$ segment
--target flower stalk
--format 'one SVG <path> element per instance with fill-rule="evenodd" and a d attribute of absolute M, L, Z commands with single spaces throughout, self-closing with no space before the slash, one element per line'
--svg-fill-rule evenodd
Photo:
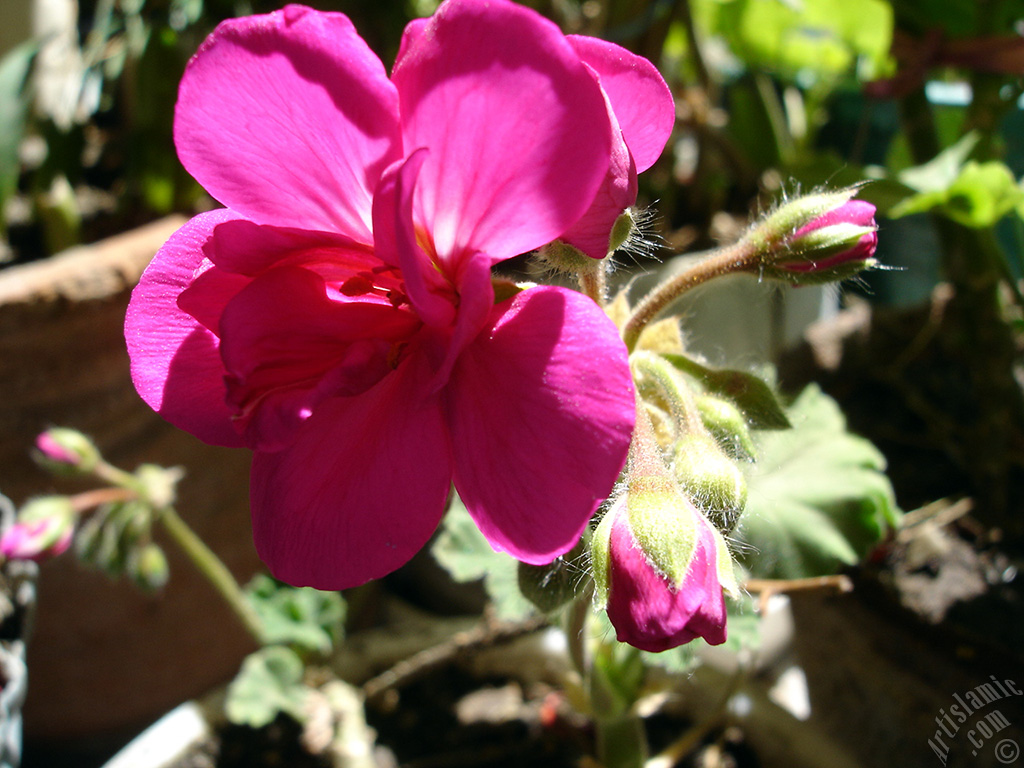
<path fill-rule="evenodd" d="M 713 279 L 731 273 L 747 271 L 756 266 L 758 251 L 748 240 L 742 240 L 734 244 L 710 251 L 697 261 L 673 277 L 656 287 L 640 301 L 622 330 L 622 337 L 630 353 L 634 350 L 642 332 L 665 308 L 688 291 Z"/>
<path fill-rule="evenodd" d="M 265 637 L 263 625 L 237 581 L 221 560 L 195 533 L 172 507 L 166 507 L 159 510 L 157 518 L 167 532 L 195 566 L 227 603 L 249 633 L 258 644 L 263 644 Z"/>

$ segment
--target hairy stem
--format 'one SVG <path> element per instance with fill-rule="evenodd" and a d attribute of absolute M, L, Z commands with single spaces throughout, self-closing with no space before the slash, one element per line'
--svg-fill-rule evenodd
<path fill-rule="evenodd" d="M 628 349 L 632 352 L 644 328 L 663 310 L 686 292 L 714 278 L 727 274 L 753 270 L 757 263 L 754 257 L 757 251 L 744 239 L 735 244 L 714 250 L 670 279 L 654 288 L 638 305 L 624 327 L 622 335 Z"/>

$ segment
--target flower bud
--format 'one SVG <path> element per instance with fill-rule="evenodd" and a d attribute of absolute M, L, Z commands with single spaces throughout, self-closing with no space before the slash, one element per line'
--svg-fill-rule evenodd
<path fill-rule="evenodd" d="M 521 561 L 518 565 L 518 585 L 521 593 L 541 611 L 548 612 L 556 610 L 576 596 L 577 589 L 581 583 L 580 570 L 575 562 L 583 552 L 582 540 L 567 554 L 546 565 L 532 565 Z"/>
<path fill-rule="evenodd" d="M 616 630 L 617 639 L 642 650 L 660 652 L 702 637 L 713 646 L 726 640 L 726 615 L 722 588 L 732 586 L 731 559 L 718 532 L 683 495 L 677 494 L 654 515 L 652 509 L 645 510 L 646 519 L 639 527 L 630 511 L 630 496 L 627 492 L 603 518 L 592 540 L 592 558 L 599 597 L 604 599 L 609 618 Z M 684 566 L 675 574 L 664 571 L 658 555 L 652 558 L 648 543 L 654 528 L 668 546 L 655 547 L 661 555 L 675 548 L 674 566 Z M 646 527 L 647 537 L 637 532 Z"/>
<path fill-rule="evenodd" d="M 169 577 L 169 567 L 165 554 L 157 544 L 150 542 L 140 547 L 134 548 L 127 559 L 126 568 L 130 577 L 137 586 L 147 592 L 154 592 L 166 585 Z"/>
<path fill-rule="evenodd" d="M 52 428 L 41 433 L 37 438 L 35 444 L 37 462 L 50 471 L 61 474 L 83 474 L 91 472 L 101 459 L 99 451 L 89 438 L 76 430 L 65 428 Z"/>
<path fill-rule="evenodd" d="M 607 267 L 602 260 L 592 258 L 574 246 L 561 240 L 555 240 L 539 249 L 537 255 L 540 261 L 553 272 L 572 275 L 593 274 Z"/>
<path fill-rule="evenodd" d="M 721 536 L 681 490 L 664 463 L 643 405 L 638 405 L 637 421 L 625 474 L 625 491 L 604 516 L 591 538 L 591 557 L 598 600 L 603 602 L 619 640 L 642 650 L 658 652 L 689 642 L 699 636 L 711 644 L 722 644 L 726 637 L 723 589 L 732 592 L 736 589 L 731 557 Z"/>
<path fill-rule="evenodd" d="M 736 462 L 727 456 L 712 436 L 706 433 L 691 433 L 680 439 L 676 446 L 673 465 L 674 475 L 680 486 L 719 530 L 728 534 L 734 527 L 747 501 L 747 486 L 745 477 Z"/>
<path fill-rule="evenodd" d="M 638 229 L 638 222 L 633 208 L 627 208 L 618 216 L 613 224 L 610 234 L 608 252 L 610 254 L 622 247 L 626 244 Z"/>
<path fill-rule="evenodd" d="M 875 207 L 866 201 L 850 199 L 855 190 L 845 190 L 837 193 L 826 193 L 799 198 L 783 205 L 752 231 L 748 238 L 760 254 L 759 265 L 763 276 L 799 284 L 815 284 L 845 279 L 878 263 L 874 256 L 877 243 L 877 227 L 874 219 Z"/>
<path fill-rule="evenodd" d="M 74 533 L 75 513 L 69 498 L 60 496 L 37 498 L 29 502 L 22 508 L 15 523 L 6 530 L 0 538 L 0 554 L 7 558 L 39 561 L 61 554 L 70 547 Z"/>
<path fill-rule="evenodd" d="M 756 457 L 756 450 L 748 423 L 742 412 L 733 403 L 721 398 L 707 395 L 695 397 L 696 404 L 702 423 L 728 454 L 735 459 L 751 461 Z"/>

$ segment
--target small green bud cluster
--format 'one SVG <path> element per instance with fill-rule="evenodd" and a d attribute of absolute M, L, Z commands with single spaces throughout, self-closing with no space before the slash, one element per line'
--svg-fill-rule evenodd
<path fill-rule="evenodd" d="M 740 409 L 724 397 L 703 391 L 696 382 L 686 377 L 664 357 L 655 353 L 642 351 L 633 356 L 638 389 L 649 403 L 648 407 L 657 417 L 659 442 L 671 466 L 673 479 L 692 502 L 725 535 L 733 530 L 746 504 L 747 494 L 746 478 L 738 462 L 754 460 L 755 449 L 749 426 Z"/>
<path fill-rule="evenodd" d="M 154 465 L 143 465 L 131 474 L 107 463 L 94 443 L 78 431 L 64 428 L 52 428 L 40 434 L 35 443 L 35 458 L 41 466 L 58 475 L 92 476 L 104 482 L 108 487 L 69 496 L 52 496 L 31 500 L 19 511 L 16 522 L 6 530 L 0 540 L 0 552 L 9 558 L 38 559 L 59 554 L 72 547 L 81 559 L 114 578 L 125 576 L 145 591 L 156 591 L 167 583 L 169 572 L 167 559 L 162 549 L 153 539 L 153 523 L 174 503 L 177 484 L 183 473 L 179 468 L 165 468 Z"/>
<path fill-rule="evenodd" d="M 153 508 L 140 500 L 128 500 L 101 505 L 81 525 L 75 540 L 75 548 L 80 559 L 100 570 L 112 578 L 127 577 L 144 591 L 156 591 L 166 583 L 168 576 L 167 560 L 161 549 L 152 539 Z"/>

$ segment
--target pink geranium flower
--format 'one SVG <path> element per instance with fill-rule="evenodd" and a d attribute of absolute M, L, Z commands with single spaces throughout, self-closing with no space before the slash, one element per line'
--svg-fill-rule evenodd
<path fill-rule="evenodd" d="M 598 77 L 556 27 L 528 9 L 502 0 L 448 0 L 433 18 L 410 24 L 391 78 L 345 17 L 292 6 L 273 14 L 224 22 L 199 49 L 181 83 L 175 121 L 176 146 L 185 168 L 227 208 L 196 216 L 164 244 L 133 294 L 125 326 L 134 382 L 142 397 L 168 420 L 210 443 L 253 448 L 251 501 L 256 548 L 275 576 L 294 584 L 343 589 L 386 574 L 406 561 L 427 541 L 443 513 L 452 480 L 491 545 L 529 563 L 545 563 L 572 547 L 624 463 L 634 419 L 632 386 L 623 345 L 613 324 L 588 297 L 562 288 L 493 289 L 490 266 L 553 241 L 584 216 L 607 178 L 615 136 Z"/>

